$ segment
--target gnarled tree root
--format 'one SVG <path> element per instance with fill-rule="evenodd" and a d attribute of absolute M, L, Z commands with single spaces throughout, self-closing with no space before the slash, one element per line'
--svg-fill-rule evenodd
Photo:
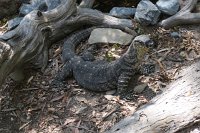
<path fill-rule="evenodd" d="M 0 53 L 0 57 L 4 57 L 6 58 L 0 58 L 0 87 L 6 78 L 6 77 L 16 70 L 30 63 L 44 68 L 47 63 L 47 52 L 50 45 L 56 41 L 61 40 L 69 34 L 85 25 L 106 25 L 122 27 L 132 27 L 132 21 L 127 19 L 120 19 L 106 15 L 105 15 L 99 11 L 90 9 L 88 8 L 84 8 L 76 7 L 76 0 L 63 0 L 62 4 L 56 8 L 50 11 L 44 12 L 37 11 L 37 10 L 33 11 L 24 17 L 19 26 L 15 29 L 7 32 L 0 37 L 0 41 L 2 41 L 10 46 L 10 51 L 12 51 L 12 54 L 7 55 L 8 57 L 5 57 L 5 54 Z"/>
<path fill-rule="evenodd" d="M 178 13 L 162 21 L 161 21 L 160 25 L 166 29 L 179 25 L 184 24 L 195 24 L 200 23 L 200 13 L 191 13 L 191 12 L 195 7 L 198 1 L 199 0 L 190 0 Z"/>

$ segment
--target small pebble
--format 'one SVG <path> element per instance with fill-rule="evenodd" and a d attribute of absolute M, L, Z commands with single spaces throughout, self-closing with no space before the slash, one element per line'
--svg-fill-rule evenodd
<path fill-rule="evenodd" d="M 182 36 L 177 32 L 172 32 L 170 33 L 171 37 L 176 38 L 180 38 Z"/>

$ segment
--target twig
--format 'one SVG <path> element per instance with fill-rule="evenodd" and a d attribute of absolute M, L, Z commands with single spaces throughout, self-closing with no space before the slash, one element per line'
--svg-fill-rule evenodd
<path fill-rule="evenodd" d="M 26 127 L 26 126 L 32 122 L 32 120 L 22 125 L 19 129 L 20 130 L 21 130 Z"/>
<path fill-rule="evenodd" d="M 7 109 L 1 110 L 1 112 L 5 112 L 14 111 L 17 109 L 15 108 L 11 108 Z"/>
<path fill-rule="evenodd" d="M 37 90 L 41 88 L 27 88 L 29 89 L 24 89 L 18 91 L 28 91 Z"/>
<path fill-rule="evenodd" d="M 102 121 L 106 120 L 106 119 L 118 110 L 119 110 L 119 107 L 118 106 L 116 107 L 110 111 L 110 112 L 105 115 L 107 116 L 104 116 Z"/>

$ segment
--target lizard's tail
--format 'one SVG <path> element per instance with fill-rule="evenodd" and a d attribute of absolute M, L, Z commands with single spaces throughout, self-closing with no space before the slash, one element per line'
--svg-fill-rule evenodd
<path fill-rule="evenodd" d="M 76 48 L 80 43 L 82 41 L 88 38 L 89 38 L 90 35 L 93 29 L 98 28 L 116 28 L 126 32 L 134 36 L 136 36 L 136 34 L 134 30 L 130 29 L 127 27 L 120 27 L 112 25 L 104 25 L 102 26 L 98 26 L 89 28 L 76 32 L 69 37 L 68 37 L 64 43 L 63 48 L 62 57 L 64 62 L 68 61 L 74 57 L 76 56 L 75 49 L 76 51 Z"/>
<path fill-rule="evenodd" d="M 75 51 L 77 46 L 80 45 L 81 41 L 85 40 L 86 39 L 90 36 L 91 32 L 94 28 L 94 27 L 86 29 L 76 32 L 73 34 L 68 38 L 66 40 L 64 43 L 63 48 L 62 57 L 64 62 L 68 61 L 72 58 L 76 56 L 76 55 Z"/>

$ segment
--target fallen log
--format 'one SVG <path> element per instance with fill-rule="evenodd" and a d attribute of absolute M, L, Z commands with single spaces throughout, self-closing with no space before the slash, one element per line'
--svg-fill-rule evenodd
<path fill-rule="evenodd" d="M 179 25 L 184 24 L 199 24 L 200 22 L 200 13 L 191 13 L 197 4 L 198 0 L 189 0 L 189 1 L 179 12 L 172 16 L 166 19 L 161 21 L 160 25 L 166 29 Z"/>
<path fill-rule="evenodd" d="M 200 61 L 190 66 L 185 69 L 183 69 L 182 73 L 177 76 L 175 81 L 172 82 L 161 95 L 159 95 L 153 99 L 147 104 L 138 109 L 133 115 L 122 120 L 114 126 L 111 130 L 105 133 L 172 133 L 179 132 L 183 131 L 196 123 L 200 123 L 200 86 L 199 88 L 200 82 Z"/>
<path fill-rule="evenodd" d="M 38 66 L 36 67 L 44 68 L 47 63 L 48 59 L 48 49 L 51 44 L 62 39 L 74 31 L 86 25 L 107 25 L 119 27 L 132 27 L 132 21 L 127 19 L 120 19 L 106 15 L 99 11 L 86 8 L 80 8 L 76 6 L 76 1 L 72 0 L 63 0 L 61 5 L 54 9 L 49 11 L 43 12 L 36 10 L 31 12 L 25 16 L 18 27 L 12 30 L 7 32 L 0 37 L 0 41 L 4 42 L 5 44 L 10 46 L 9 53 L 7 57 L 3 56 L 7 60 L 0 60 L 1 64 L 0 65 L 0 87 L 7 76 L 16 71 L 18 73 L 23 70 L 23 67 L 32 64 Z M 2 56 L 0 52 L 0 57 Z"/>

